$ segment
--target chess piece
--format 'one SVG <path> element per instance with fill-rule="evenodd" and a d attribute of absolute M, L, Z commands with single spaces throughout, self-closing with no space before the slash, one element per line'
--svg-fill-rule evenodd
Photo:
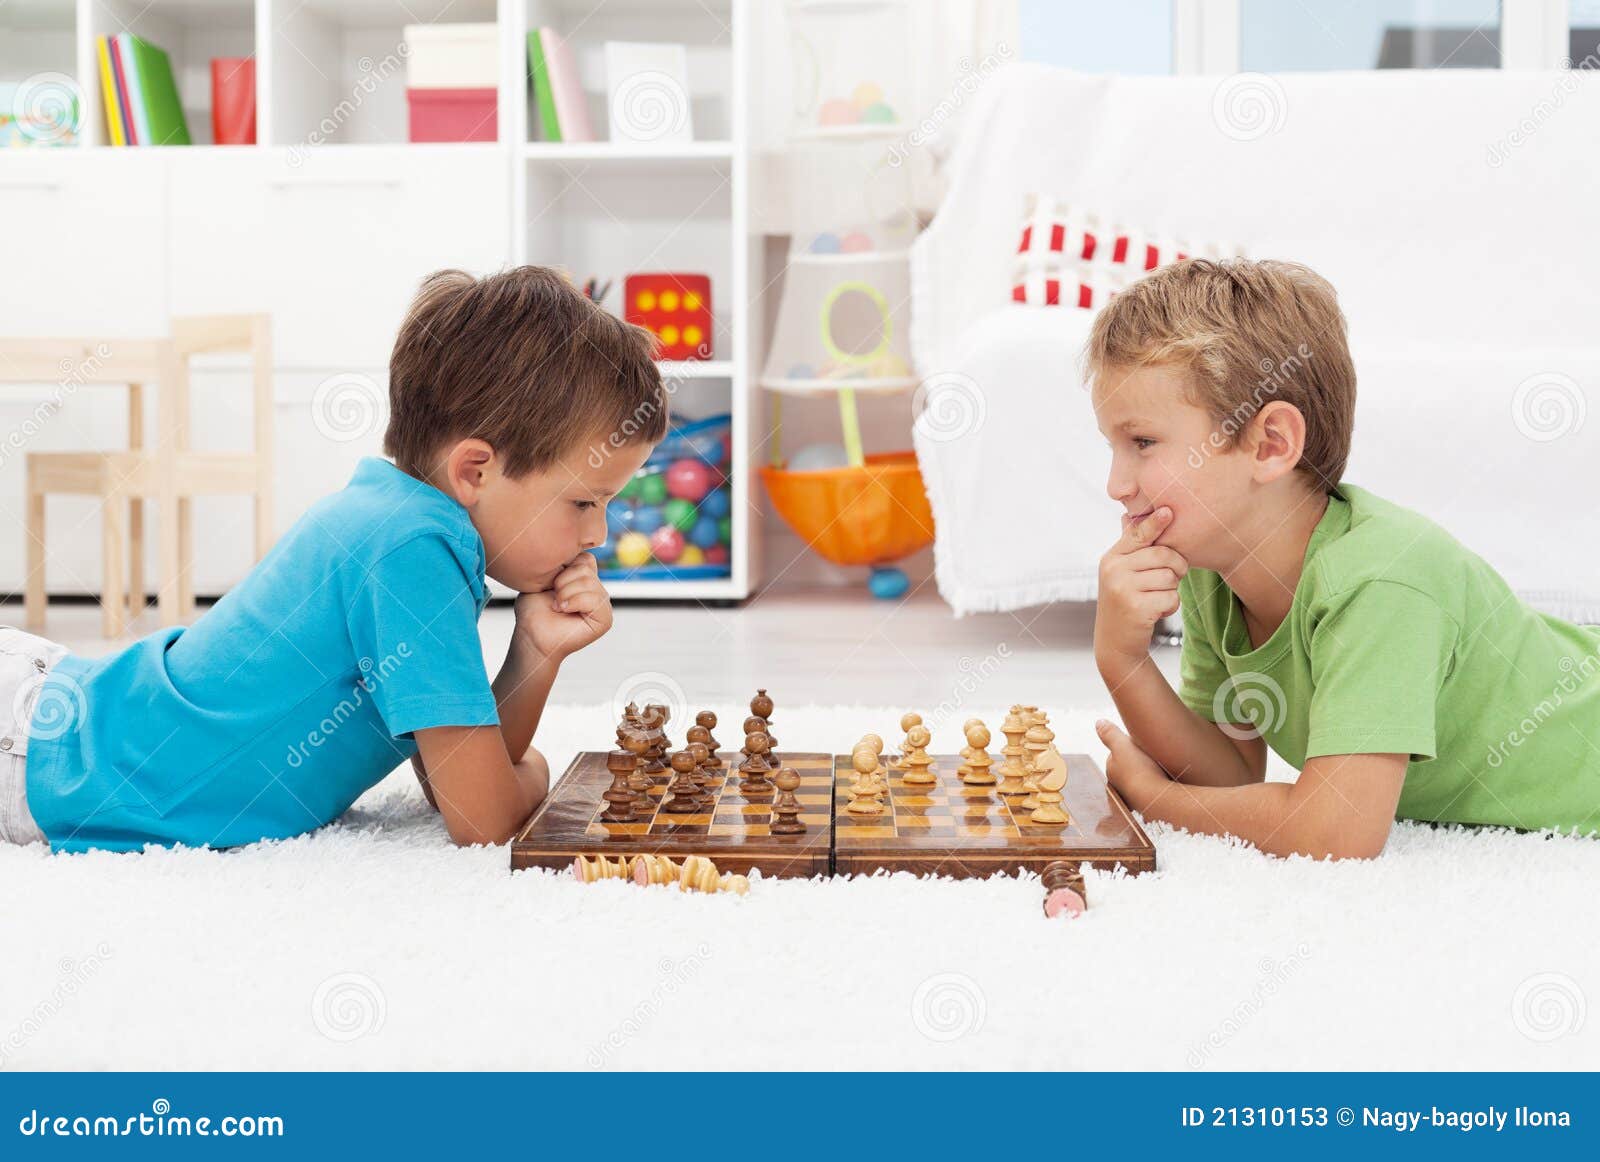
<path fill-rule="evenodd" d="M 631 866 L 631 875 L 635 883 L 641 886 L 647 886 L 657 884 L 677 884 L 681 868 L 668 857 L 650 854 L 642 854 L 634 857 Z"/>
<path fill-rule="evenodd" d="M 1030 734 L 1035 730 L 1043 732 L 1046 748 L 1039 756 L 1036 778 L 1039 789 L 1037 795 L 1038 805 L 1032 812 L 1030 818 L 1035 824 L 1056 825 L 1065 825 L 1071 822 L 1070 816 L 1062 809 L 1063 796 L 1062 791 L 1067 779 L 1067 764 L 1053 744 L 1054 734 L 1047 726 L 1036 726 L 1030 729 Z"/>
<path fill-rule="evenodd" d="M 970 772 L 971 747 L 969 743 L 960 748 L 959 753 L 963 761 L 958 766 L 956 772 L 958 778 L 965 782 Z M 962 729 L 964 738 L 974 725 L 981 721 L 976 718 L 971 718 L 964 723 Z"/>
<path fill-rule="evenodd" d="M 797 772 L 789 767 L 781 767 L 774 780 L 779 792 L 773 804 L 774 820 L 769 827 L 773 834 L 803 834 L 807 829 L 807 825 L 799 819 L 801 808 L 794 791 L 800 784 L 800 778 Z"/>
<path fill-rule="evenodd" d="M 592 858 L 579 855 L 574 859 L 572 870 L 574 877 L 584 883 L 591 883 L 606 879 L 622 879 L 628 877 L 627 861 L 626 857 L 619 857 L 614 863 L 604 855 L 598 855 Z"/>
<path fill-rule="evenodd" d="M 968 744 L 968 756 L 966 784 L 976 786 L 989 786 L 997 784 L 992 768 L 993 760 L 986 749 L 992 738 L 987 726 L 980 720 L 972 719 L 964 733 Z"/>
<path fill-rule="evenodd" d="M 720 875 L 714 862 L 704 856 L 692 855 L 685 859 L 679 873 L 678 885 L 681 892 L 696 891 L 711 893 L 730 891 L 740 895 L 746 894 L 749 886 L 747 876 L 731 874 Z"/>
<path fill-rule="evenodd" d="M 863 736 L 857 746 L 869 746 L 875 756 L 881 759 L 884 749 L 884 741 L 881 736 L 875 733 L 870 733 Z"/>
<path fill-rule="evenodd" d="M 690 742 L 686 748 L 694 761 L 694 779 L 698 788 L 702 809 L 709 810 L 714 806 L 716 797 L 711 787 L 711 777 L 706 768 L 709 755 L 708 750 L 703 742 L 696 740 Z"/>
<path fill-rule="evenodd" d="M 765 777 L 771 768 L 765 757 L 770 749 L 770 741 L 764 733 L 757 731 L 747 735 L 745 749 L 749 756 L 745 763 L 739 768 L 744 777 L 740 785 L 741 792 L 748 796 L 769 794 L 772 790 L 772 783 Z"/>
<path fill-rule="evenodd" d="M 647 775 L 660 774 L 668 769 L 665 760 L 667 735 L 662 727 L 663 720 L 658 714 L 658 706 L 647 706 L 640 716 L 640 722 L 644 733 L 649 742 L 649 746 L 644 755 L 645 762 L 644 771 Z"/>
<path fill-rule="evenodd" d="M 614 823 L 628 823 L 633 821 L 633 806 L 635 794 L 628 785 L 629 776 L 636 766 L 636 758 L 628 750 L 614 750 L 608 754 L 607 769 L 612 777 L 612 784 L 601 796 L 607 805 L 600 815 L 601 822 Z"/>
<path fill-rule="evenodd" d="M 905 758 L 910 749 L 909 740 L 909 734 L 912 728 L 922 724 L 921 715 L 914 712 L 907 712 L 900 720 L 900 728 L 907 738 L 902 744 L 899 755 L 887 764 L 891 767 L 902 770 L 906 768 Z"/>
<path fill-rule="evenodd" d="M 648 809 L 651 780 L 644 770 L 645 760 L 651 745 L 646 728 L 636 721 L 622 734 L 621 747 L 633 756 L 634 764 L 629 776 L 628 786 L 635 796 L 635 806 L 641 809 Z"/>
<path fill-rule="evenodd" d="M 666 727 L 671 715 L 670 707 L 664 704 L 655 703 L 646 705 L 645 712 L 653 712 L 657 720 L 657 725 L 662 729 L 663 737 L 663 751 L 669 750 L 673 747 L 666 731 Z"/>
<path fill-rule="evenodd" d="M 717 753 L 721 746 L 712 734 L 718 722 L 717 715 L 712 711 L 706 710 L 698 713 L 696 717 L 696 725 L 704 729 L 707 736 L 704 740 L 711 753 L 711 757 L 706 765 L 713 768 L 720 768 L 723 764 Z"/>
<path fill-rule="evenodd" d="M 707 757 L 704 762 L 700 764 L 702 768 L 708 771 L 720 768 L 722 764 L 720 758 L 716 755 L 712 745 L 711 731 L 704 726 L 697 724 L 688 729 L 686 733 L 687 744 L 691 747 L 697 743 L 706 747 Z"/>
<path fill-rule="evenodd" d="M 625 733 L 637 723 L 638 709 L 636 703 L 630 702 L 624 710 L 616 730 L 617 747 L 621 748 Z"/>
<path fill-rule="evenodd" d="M 906 772 L 902 777 L 902 782 L 907 785 L 923 786 L 936 784 L 938 780 L 931 770 L 934 760 L 925 750 L 931 741 L 931 734 L 925 726 L 917 724 L 911 727 L 906 739 L 909 752 L 903 756 Z"/>
<path fill-rule="evenodd" d="M 757 695 L 750 701 L 750 709 L 752 714 L 761 718 L 770 723 L 774 707 L 773 701 L 767 694 L 765 689 L 758 689 Z"/>
<path fill-rule="evenodd" d="M 670 797 L 661 809 L 668 814 L 686 814 L 698 811 L 701 806 L 701 789 L 696 783 L 693 776 L 694 762 L 692 754 L 684 749 L 673 754 L 670 764 L 675 776 L 669 788 Z"/>
<path fill-rule="evenodd" d="M 1053 918 L 1065 914 L 1069 919 L 1082 914 L 1088 906 L 1080 864 L 1071 861 L 1057 860 L 1047 864 L 1041 875 L 1041 881 L 1046 893 L 1043 903 L 1043 909 L 1047 917 Z"/>
<path fill-rule="evenodd" d="M 846 810 L 852 815 L 871 816 L 882 815 L 884 808 L 877 796 L 873 775 L 878 766 L 876 757 L 868 748 L 860 747 L 852 754 L 852 765 L 855 777 L 849 790 L 851 798 Z"/>
<path fill-rule="evenodd" d="M 1019 707 L 1013 707 L 1003 723 L 1001 729 L 1007 740 L 1003 753 L 1004 757 L 999 773 L 1001 780 L 995 791 L 1002 796 L 1021 795 L 1028 791 L 1023 782 L 1025 770 L 1022 764 L 1025 753 L 1022 743 L 1027 728 L 1022 719 Z"/>
<path fill-rule="evenodd" d="M 1023 785 L 1027 795 L 1018 805 L 1020 810 L 1033 811 L 1039 807 L 1039 759 L 1055 735 L 1034 716 L 1024 736 Z"/>

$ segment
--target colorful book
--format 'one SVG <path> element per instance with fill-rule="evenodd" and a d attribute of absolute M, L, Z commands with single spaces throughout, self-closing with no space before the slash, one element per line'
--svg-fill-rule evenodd
<path fill-rule="evenodd" d="M 133 127 L 133 139 L 138 143 L 153 144 L 143 98 L 144 89 L 141 80 L 140 62 L 132 44 L 133 38 L 131 34 L 123 33 L 116 36 L 117 53 L 123 67 L 127 91 L 131 99 L 126 115 Z"/>
<path fill-rule="evenodd" d="M 139 108 L 139 120 L 144 126 L 140 141 L 151 145 L 189 145 L 191 141 L 169 58 L 164 51 L 139 37 L 129 34 L 118 34 L 118 43 L 126 41 L 139 81 L 136 92 Z"/>
<path fill-rule="evenodd" d="M 128 87 L 126 81 L 126 69 L 121 53 L 121 47 L 117 40 L 113 38 L 110 45 L 112 66 L 120 115 L 122 119 L 125 138 L 128 145 L 138 145 L 139 141 L 131 115 L 131 107 Z"/>
<path fill-rule="evenodd" d="M 527 51 L 530 79 L 533 89 L 538 117 L 541 140 L 555 142 L 562 140 L 548 69 L 542 48 L 540 30 L 534 30 L 527 33 Z"/>
<path fill-rule="evenodd" d="M 562 140 L 570 142 L 591 142 L 595 139 L 574 58 L 570 48 L 550 27 L 539 29 L 541 45 L 549 78 Z"/>
<path fill-rule="evenodd" d="M 96 44 L 101 82 L 101 88 L 105 109 L 108 137 L 112 146 L 121 146 L 127 143 L 110 55 L 109 37 L 96 37 Z"/>

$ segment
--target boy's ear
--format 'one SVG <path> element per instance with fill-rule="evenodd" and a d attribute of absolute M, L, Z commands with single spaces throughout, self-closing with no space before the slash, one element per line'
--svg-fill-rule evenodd
<path fill-rule="evenodd" d="M 442 473 L 445 490 L 464 506 L 471 507 L 486 484 L 499 469 L 494 450 L 486 441 L 475 438 L 459 440 L 447 452 L 442 463 Z"/>
<path fill-rule="evenodd" d="M 1248 447 L 1252 462 L 1252 476 L 1257 483 L 1269 483 L 1293 472 L 1303 455 L 1306 436 L 1306 426 L 1304 416 L 1297 407 L 1283 400 L 1273 400 L 1264 405 L 1250 421 Z"/>

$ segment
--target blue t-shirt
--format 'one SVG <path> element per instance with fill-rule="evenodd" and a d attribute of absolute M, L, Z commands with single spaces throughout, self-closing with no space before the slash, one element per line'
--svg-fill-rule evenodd
<path fill-rule="evenodd" d="M 496 725 L 498 717 L 476 626 L 486 602 L 484 546 L 463 505 L 384 460 L 368 457 L 345 489 L 312 507 L 249 574 L 192 627 L 165 629 L 103 659 L 62 658 L 41 690 L 32 720 L 26 768 L 28 808 L 56 851 L 137 850 L 147 843 L 223 847 L 301 834 L 330 822 L 416 750 L 412 731 L 439 726 Z"/>

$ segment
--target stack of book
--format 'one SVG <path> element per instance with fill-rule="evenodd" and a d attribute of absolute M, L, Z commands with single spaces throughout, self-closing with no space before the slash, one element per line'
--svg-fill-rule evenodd
<path fill-rule="evenodd" d="M 96 39 L 98 62 L 109 140 L 112 145 L 186 145 L 192 143 L 168 57 L 162 49 L 129 32 Z"/>
<path fill-rule="evenodd" d="M 542 27 L 527 34 L 527 50 L 530 80 L 535 100 L 539 140 L 552 142 L 593 142 L 595 138 L 571 49 L 552 28 Z"/>

